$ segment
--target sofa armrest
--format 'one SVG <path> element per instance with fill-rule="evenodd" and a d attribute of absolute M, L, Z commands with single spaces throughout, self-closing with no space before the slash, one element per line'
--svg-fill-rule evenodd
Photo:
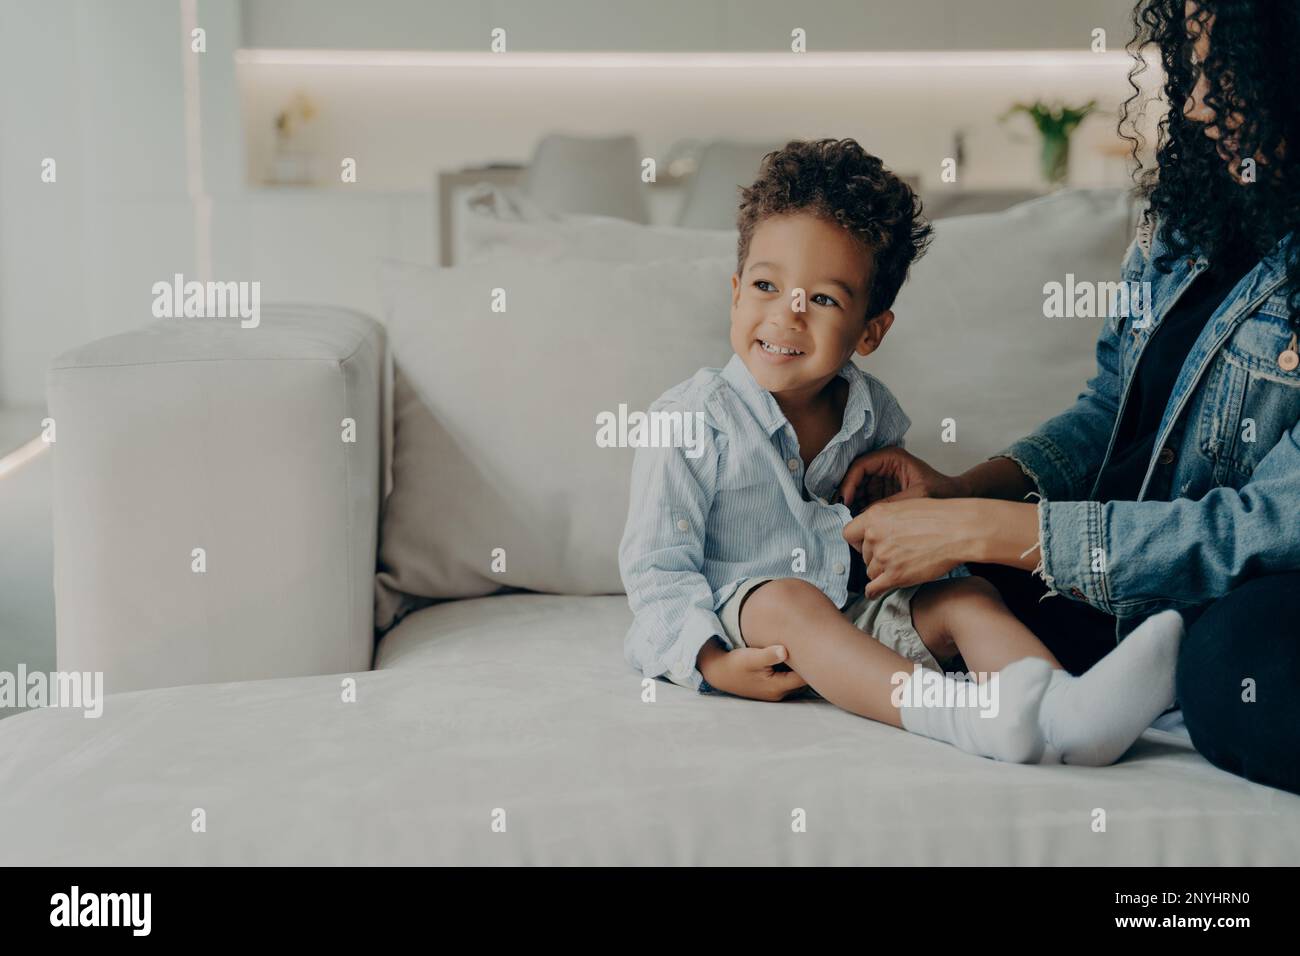
<path fill-rule="evenodd" d="M 53 466 L 54 568 L 58 668 L 103 672 L 105 693 L 161 686 L 369 670 L 373 652 L 373 586 L 380 500 L 384 332 L 377 322 L 357 312 L 310 306 L 265 307 L 259 326 L 242 329 L 238 319 L 167 319 L 80 347 L 55 358 L 47 375 L 49 415 L 54 419 Z M 355 441 L 347 441 L 343 421 L 355 420 Z"/>

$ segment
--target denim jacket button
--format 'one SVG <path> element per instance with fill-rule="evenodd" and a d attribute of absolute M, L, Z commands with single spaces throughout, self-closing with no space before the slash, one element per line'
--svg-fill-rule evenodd
<path fill-rule="evenodd" d="M 1277 363 L 1280 368 L 1285 371 L 1294 371 L 1300 364 L 1300 355 L 1295 350 L 1288 348 L 1278 355 Z"/>
<path fill-rule="evenodd" d="M 1175 459 L 1175 453 L 1170 447 L 1166 446 L 1161 449 L 1158 456 L 1158 463 L 1166 466 L 1172 463 Z"/>

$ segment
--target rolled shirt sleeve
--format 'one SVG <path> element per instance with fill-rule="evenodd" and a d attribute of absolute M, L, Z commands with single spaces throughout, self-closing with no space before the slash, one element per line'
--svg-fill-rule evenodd
<path fill-rule="evenodd" d="M 1171 501 L 1040 501 L 1038 505 L 1043 579 L 1053 591 L 1063 591 L 1119 618 L 1145 615 L 1165 608 L 1198 605 L 1217 599 L 1254 576 L 1300 569 L 1300 536 L 1293 533 L 1296 501 L 1300 501 L 1300 422 L 1270 450 L 1243 488 L 1215 487 L 1198 500 L 1182 498 Z"/>

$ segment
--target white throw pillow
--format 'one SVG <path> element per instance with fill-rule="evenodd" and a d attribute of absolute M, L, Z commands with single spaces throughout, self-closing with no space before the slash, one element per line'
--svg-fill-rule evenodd
<path fill-rule="evenodd" d="M 518 191 L 483 183 L 463 193 L 457 212 L 456 263 L 465 263 L 506 256 L 524 258 L 570 258 L 633 262 L 671 258 L 688 259 L 735 256 L 737 244 L 736 230 L 707 230 L 643 225 L 623 219 L 588 215 L 561 215 L 549 213 Z"/>
<path fill-rule="evenodd" d="M 393 486 L 383 517 L 376 622 L 384 629 L 407 609 L 428 599 L 479 596 L 506 586 L 573 594 L 618 593 L 617 546 L 626 517 L 633 449 L 598 449 L 595 442 L 597 412 L 645 409 L 653 399 L 703 366 L 721 367 L 729 359 L 728 314 L 733 252 L 719 258 L 618 264 L 565 256 L 553 259 L 497 258 L 444 270 L 392 265 L 383 276 L 389 335 L 399 373 L 395 382 Z M 898 319 L 878 352 L 859 363 L 889 385 L 912 420 L 907 447 L 939 468 L 953 473 L 976 463 L 1070 405 L 1093 369 L 1098 319 L 1045 319 L 1042 286 L 1048 281 L 1115 279 L 1131 232 L 1129 205 L 1119 191 L 1062 192 L 1003 212 L 941 220 L 930 253 L 916 265 L 894 307 Z M 492 289 L 506 293 L 506 312 L 491 311 Z M 504 550 L 505 572 L 491 570 L 495 548 Z M 943 441 L 944 419 L 954 420 L 956 442 Z"/>
<path fill-rule="evenodd" d="M 735 263 L 730 257 L 624 264 L 576 260 L 492 260 L 444 270 L 389 264 L 381 276 L 395 367 L 393 485 L 382 520 L 376 625 L 385 628 L 422 599 L 478 597 L 508 586 L 553 593 L 593 594 L 622 592 L 616 553 L 626 519 L 633 449 L 596 446 L 597 416 L 601 411 L 644 410 L 660 394 L 704 366 L 722 367 L 729 358 L 729 278 Z M 505 311 L 492 311 L 495 289 L 504 292 Z"/>
<path fill-rule="evenodd" d="M 1103 322 L 1098 318 L 1045 318 L 1043 284 L 1065 281 L 1069 272 L 1079 281 L 1117 281 L 1123 253 L 1132 237 L 1130 202 L 1122 190 L 1062 191 L 995 213 L 948 218 L 934 222 L 935 236 L 928 254 L 916 263 L 893 308 L 897 319 L 878 352 L 859 362 L 889 386 L 913 422 L 907 438 L 908 449 L 944 472 L 960 472 L 1033 430 L 1038 425 L 1071 405 L 1095 369 L 1095 343 Z M 955 424 L 955 441 L 944 440 L 945 420 Z"/>

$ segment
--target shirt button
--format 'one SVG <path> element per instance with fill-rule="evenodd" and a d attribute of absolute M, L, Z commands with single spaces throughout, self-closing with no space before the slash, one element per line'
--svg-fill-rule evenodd
<path fill-rule="evenodd" d="M 690 526 L 688 521 L 685 519 L 680 519 L 676 522 L 676 526 L 678 530 L 683 532 L 688 531 Z"/>
<path fill-rule="evenodd" d="M 795 458 L 792 458 L 788 460 L 787 464 L 791 472 L 797 471 L 799 466 L 799 460 Z"/>
<path fill-rule="evenodd" d="M 842 563 L 836 562 L 833 566 L 833 570 L 836 575 L 844 574 L 845 568 Z"/>
<path fill-rule="evenodd" d="M 1170 447 L 1166 446 L 1161 449 L 1158 456 L 1158 463 L 1162 465 L 1168 465 L 1174 462 L 1175 457 L 1175 453 Z"/>

